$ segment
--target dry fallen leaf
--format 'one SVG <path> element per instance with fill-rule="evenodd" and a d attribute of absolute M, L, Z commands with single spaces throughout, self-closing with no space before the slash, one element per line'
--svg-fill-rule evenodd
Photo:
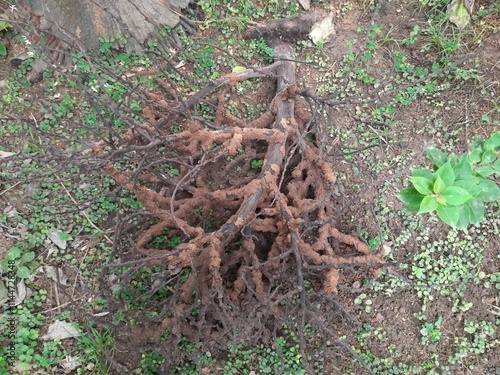
<path fill-rule="evenodd" d="M 16 306 L 22 303 L 27 296 L 29 291 L 30 293 L 31 291 L 27 288 L 26 287 L 24 281 L 24 279 L 21 279 L 19 283 L 17 285 L 17 292 L 14 304 Z"/>
<path fill-rule="evenodd" d="M 66 373 L 67 373 L 74 370 L 79 366 L 81 365 L 78 361 L 80 357 L 78 356 L 66 356 L 64 360 L 63 360 L 58 363 L 64 368 Z"/>
<path fill-rule="evenodd" d="M 12 152 L 0 151 L 0 158 L 6 158 L 14 155 L 16 154 Z"/>
<path fill-rule="evenodd" d="M 66 286 L 67 284 L 68 278 L 60 268 L 52 266 L 44 266 L 44 270 L 48 277 L 49 277 L 54 281 Z"/>
<path fill-rule="evenodd" d="M 308 11 L 310 8 L 310 0 L 299 0 L 299 4 L 301 5 L 304 10 Z"/>
<path fill-rule="evenodd" d="M 47 234 L 47 235 L 50 240 L 58 247 L 63 250 L 66 249 L 67 245 L 67 241 L 71 239 L 71 238 L 66 232 L 58 231 L 52 231 Z"/>
<path fill-rule="evenodd" d="M 3 281 L 0 281 L 0 305 L 4 305 L 8 300 L 8 291 Z"/>
<path fill-rule="evenodd" d="M 474 0 L 454 0 L 448 5 L 447 9 L 449 13 L 449 20 L 462 30 L 469 24 L 471 16 L 474 3 Z"/>
<path fill-rule="evenodd" d="M 334 16 L 332 12 L 328 16 L 321 20 L 320 20 L 314 24 L 309 35 L 312 41 L 317 45 L 321 43 L 332 41 L 335 34 L 335 28 L 333 22 L 333 18 Z"/>
<path fill-rule="evenodd" d="M 53 323 L 49 326 L 47 334 L 43 335 L 42 339 L 46 341 L 50 340 L 70 338 L 80 336 L 81 334 L 72 324 L 67 322 L 58 320 Z"/>

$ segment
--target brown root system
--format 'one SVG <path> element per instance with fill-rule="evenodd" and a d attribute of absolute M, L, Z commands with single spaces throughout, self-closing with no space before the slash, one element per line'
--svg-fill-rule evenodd
<path fill-rule="evenodd" d="M 383 263 L 382 256 L 353 235 L 342 233 L 336 228 L 333 189 L 336 179 L 333 165 L 322 159 L 315 138 L 315 122 L 313 116 L 296 96 L 295 69 L 293 50 L 289 45 L 277 43 L 274 47 L 277 62 L 262 71 L 249 70 L 224 76 L 188 100 L 183 111 L 170 107 L 169 102 L 156 95 L 149 95 L 151 105 L 143 111 L 148 121 L 127 132 L 119 142 L 119 147 L 136 156 L 135 161 L 128 164 L 109 162 L 105 170 L 115 181 L 135 195 L 149 216 L 148 224 L 138 229 L 135 256 L 151 265 L 164 267 L 165 281 L 185 270 L 189 271 L 172 296 L 171 307 L 174 317 L 164 317 L 175 336 L 210 337 L 217 331 L 228 332 L 237 325 L 239 334 L 247 338 L 261 339 L 270 336 L 265 323 L 286 314 L 284 301 L 304 292 L 303 272 L 313 268 L 321 281 L 317 289 L 329 296 L 336 295 L 344 267 L 367 269 L 374 273 Z M 208 94 L 246 79 L 261 76 L 278 81 L 276 95 L 266 112 L 252 122 L 239 119 L 224 109 L 223 95 L 219 95 L 213 126 L 208 126 L 190 116 L 191 109 Z M 156 237 L 174 235 L 181 237 L 181 243 L 165 249 L 154 247 Z M 351 249 L 350 255 L 341 255 L 334 249 L 340 244 Z M 98 155 L 106 148 L 101 144 L 93 150 Z M 252 161 L 261 161 L 261 165 L 252 166 Z"/>

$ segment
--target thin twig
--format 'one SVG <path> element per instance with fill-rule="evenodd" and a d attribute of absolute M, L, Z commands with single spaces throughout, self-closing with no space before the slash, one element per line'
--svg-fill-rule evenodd
<path fill-rule="evenodd" d="M 12 189 L 16 186 L 20 184 L 23 181 L 20 181 L 16 183 L 7 189 L 1 192 L 0 191 L 0 196 L 1 196 L 6 193 Z"/>
<path fill-rule="evenodd" d="M 54 288 L 56 301 L 57 305 L 56 308 L 59 314 L 60 312 L 61 314 L 61 308 L 58 290 L 57 283 L 58 282 L 54 282 Z M 58 271 L 57 269 L 57 273 L 58 275 Z"/>
<path fill-rule="evenodd" d="M 83 299 L 83 297 L 80 297 L 80 298 L 73 300 L 75 301 L 70 301 L 62 304 L 58 306 L 54 307 L 50 309 L 45 310 L 43 311 L 39 313 L 43 315 L 45 314 L 52 311 L 57 310 L 70 304 L 79 300 Z"/>
<path fill-rule="evenodd" d="M 74 280 L 71 296 L 72 298 L 75 292 L 76 286 L 76 285 L 78 278 L 81 273 L 81 269 L 83 264 L 83 260 L 81 263 L 80 261 L 80 265 L 78 269 L 77 273 L 75 277 L 75 282 Z M 87 247 L 87 249 L 82 259 L 85 259 L 91 247 L 91 246 L 86 245 L 83 247 Z"/>
<path fill-rule="evenodd" d="M 113 242 L 104 232 L 104 231 L 95 225 L 86 213 L 85 210 L 80 207 L 78 203 L 67 189 L 61 181 L 60 184 L 71 200 L 72 202 L 76 204 L 80 211 L 92 227 L 103 234 L 104 238 L 110 243 L 113 244 Z"/>

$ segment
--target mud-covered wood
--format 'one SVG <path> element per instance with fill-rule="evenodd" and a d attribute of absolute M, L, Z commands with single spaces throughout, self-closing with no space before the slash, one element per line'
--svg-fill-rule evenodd
<path fill-rule="evenodd" d="M 134 194 L 151 217 L 151 224 L 143 226 L 137 236 L 137 256 L 151 265 L 166 267 L 166 274 L 175 276 L 183 269 L 190 269 L 190 275 L 175 292 L 169 311 L 174 311 L 174 316 L 165 323 L 172 327 L 174 337 L 188 336 L 193 340 L 215 336 L 214 327 L 222 325 L 226 333 L 242 327 L 257 327 L 263 313 L 269 319 L 280 319 L 284 314 L 275 291 L 275 280 L 290 283 L 291 295 L 303 292 L 302 272 L 310 266 L 322 269 L 322 290 L 327 295 L 334 295 L 341 280 L 340 269 L 344 267 L 360 267 L 375 269 L 383 264 L 382 255 L 375 253 L 363 242 L 351 235 L 340 232 L 332 219 L 335 215 L 332 192 L 336 180 L 333 166 L 319 156 L 318 146 L 305 135 L 313 134 L 311 114 L 304 110 L 304 103 L 297 107 L 294 53 L 291 45 L 276 40 L 273 45 L 276 62 L 267 68 L 226 74 L 185 101 L 188 112 L 205 96 L 249 78 L 267 75 L 266 79 L 276 79 L 276 93 L 266 112 L 254 121 L 244 121 L 231 114 L 224 106 L 224 92 L 218 94 L 214 126 L 208 126 L 171 107 L 166 99 L 149 92 L 150 105 L 144 109 L 145 122 L 137 125 L 122 137 L 119 147 L 142 155 L 143 160 L 168 160 L 179 168 L 179 177 L 164 175 L 161 162 L 133 171 L 119 168 L 110 161 L 105 170 L 117 183 Z M 182 236 L 183 242 L 172 249 L 155 249 L 154 238 L 165 236 Z M 247 339 L 259 339 L 270 334 L 263 326 L 262 331 L 242 333 Z M 251 160 L 262 159 L 262 167 L 257 171 L 250 169 Z M 194 317 L 190 310 L 197 300 L 204 308 Z M 101 144 L 94 147 L 94 154 L 102 155 L 106 147 Z M 174 134 L 169 130 L 173 123 L 183 130 Z M 341 248 L 350 249 L 345 256 Z"/>

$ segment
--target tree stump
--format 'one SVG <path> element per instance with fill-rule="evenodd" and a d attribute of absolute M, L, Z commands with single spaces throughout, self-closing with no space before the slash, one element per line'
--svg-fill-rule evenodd
<path fill-rule="evenodd" d="M 181 10 L 188 6 L 190 0 L 157 0 L 153 1 L 139 0 L 81 0 L 77 1 L 55 0 L 23 0 L 23 2 L 31 12 L 40 17 L 40 23 L 41 29 L 70 44 L 77 42 L 87 50 L 92 50 L 99 47 L 99 38 L 105 36 L 128 35 L 130 39 L 126 47 L 129 50 L 141 51 L 144 43 L 153 32 L 164 26 L 174 27 L 178 24 L 181 17 Z"/>

